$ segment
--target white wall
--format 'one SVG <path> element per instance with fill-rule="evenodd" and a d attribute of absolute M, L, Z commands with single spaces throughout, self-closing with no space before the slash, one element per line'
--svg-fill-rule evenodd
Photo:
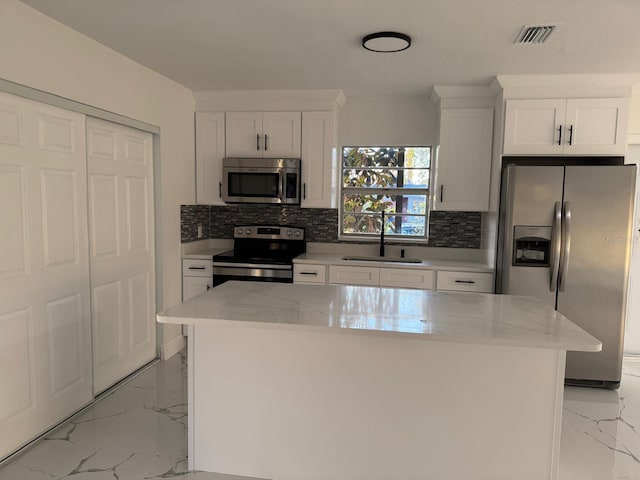
<path fill-rule="evenodd" d="M 426 96 L 389 96 L 367 97 L 348 97 L 345 105 L 340 109 L 339 126 L 339 141 L 341 146 L 368 145 L 434 145 L 437 137 L 437 108 L 435 104 Z"/>
<path fill-rule="evenodd" d="M 161 131 L 160 136 L 161 202 L 156 207 L 162 213 L 156 227 L 161 239 L 161 258 L 163 269 L 159 285 L 163 300 L 158 309 L 180 302 L 181 296 L 180 233 L 180 204 L 195 202 L 194 169 L 194 100 L 189 90 L 45 16 L 16 0 L 0 0 L 0 78 L 28 86 L 158 126 Z M 168 325 L 159 334 L 163 344 L 180 339 L 180 327 Z"/>

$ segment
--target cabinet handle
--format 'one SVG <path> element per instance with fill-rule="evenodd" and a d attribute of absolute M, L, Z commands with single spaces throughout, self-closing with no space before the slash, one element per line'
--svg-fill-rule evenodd
<path fill-rule="evenodd" d="M 440 201 L 442 204 L 443 200 L 443 194 L 444 190 L 444 186 L 443 183 L 440 187 Z"/>
<path fill-rule="evenodd" d="M 569 145 L 572 145 L 573 131 L 573 126 L 572 124 L 569 128 Z"/>
<path fill-rule="evenodd" d="M 306 199 L 306 183 L 303 183 L 303 199 Z"/>
<path fill-rule="evenodd" d="M 219 197 L 222 198 L 222 182 L 219 182 Z"/>
<path fill-rule="evenodd" d="M 206 267 L 202 266 L 191 266 L 187 268 L 189 268 L 189 270 L 205 270 Z"/>
<path fill-rule="evenodd" d="M 267 151 L 268 149 L 268 136 L 266 133 L 264 136 L 264 150 Z"/>
<path fill-rule="evenodd" d="M 260 149 L 260 134 L 257 134 L 256 143 L 256 150 L 259 151 Z"/>
<path fill-rule="evenodd" d="M 300 275 L 315 276 L 319 275 L 318 274 L 318 272 L 300 272 Z"/>
<path fill-rule="evenodd" d="M 455 280 L 454 284 L 455 283 L 460 284 L 475 284 L 476 282 L 472 280 Z"/>
<path fill-rule="evenodd" d="M 207 284 L 207 286 L 206 290 L 208 291 L 211 287 L 211 286 Z"/>
<path fill-rule="evenodd" d="M 562 139 L 562 125 L 560 125 L 558 129 L 559 130 L 559 134 L 558 145 L 561 145 Z"/>

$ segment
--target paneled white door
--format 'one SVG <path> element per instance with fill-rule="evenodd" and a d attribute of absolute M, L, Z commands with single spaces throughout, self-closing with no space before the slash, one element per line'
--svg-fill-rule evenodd
<path fill-rule="evenodd" d="M 93 118 L 87 118 L 87 138 L 91 288 L 93 339 L 94 393 L 100 392 L 156 357 L 153 194 L 152 134 Z"/>
<path fill-rule="evenodd" d="M 0 459 L 92 400 L 92 387 L 88 244 L 87 240 L 85 123 L 83 115 L 0 93 L 0 433 Z"/>

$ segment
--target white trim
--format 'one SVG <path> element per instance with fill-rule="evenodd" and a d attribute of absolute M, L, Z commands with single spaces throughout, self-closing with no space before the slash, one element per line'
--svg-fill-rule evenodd
<path fill-rule="evenodd" d="M 566 351 L 558 350 L 557 355 L 558 360 L 556 378 L 556 392 L 555 397 L 554 420 L 553 443 L 551 453 L 551 468 L 549 478 L 554 480 L 558 479 L 560 458 L 560 448 L 562 425 L 562 417 L 564 405 L 564 387 L 565 379 L 566 357 Z"/>
<path fill-rule="evenodd" d="M 522 75 L 497 75 L 496 79 L 499 84 L 503 88 L 541 87 L 582 86 L 626 86 L 631 87 L 640 83 L 640 73 L 625 73 L 623 74 L 578 74 Z"/>
<path fill-rule="evenodd" d="M 635 145 L 640 144 L 640 133 L 636 134 L 629 134 L 628 137 L 628 144 L 633 145 Z"/>
<path fill-rule="evenodd" d="M 187 344 L 185 337 L 179 334 L 178 336 L 161 345 L 160 350 L 161 360 L 167 360 L 184 348 Z"/>

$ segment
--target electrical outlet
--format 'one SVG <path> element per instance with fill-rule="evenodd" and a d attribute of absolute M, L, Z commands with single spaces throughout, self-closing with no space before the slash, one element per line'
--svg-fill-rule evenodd
<path fill-rule="evenodd" d="M 198 224 L 197 227 L 197 238 L 202 238 L 203 234 L 203 229 L 202 224 Z"/>

